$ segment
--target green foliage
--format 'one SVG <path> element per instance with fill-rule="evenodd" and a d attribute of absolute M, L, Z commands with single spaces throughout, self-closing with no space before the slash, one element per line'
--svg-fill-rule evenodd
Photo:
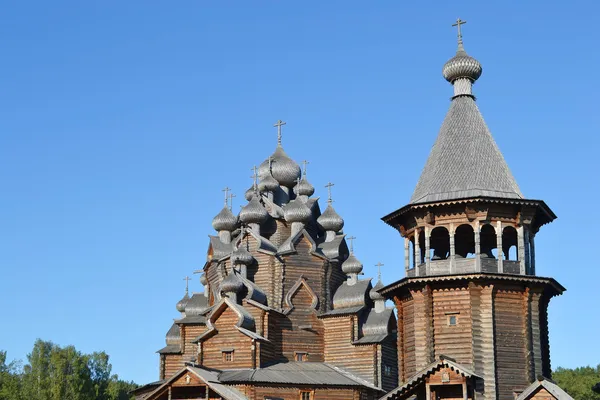
<path fill-rule="evenodd" d="M 564 390 L 576 400 L 600 400 L 600 393 L 593 392 L 592 387 L 600 381 L 600 364 L 595 368 L 587 366 L 574 369 L 559 368 L 553 372 L 552 377 L 555 382 Z"/>
<path fill-rule="evenodd" d="M 0 400 L 129 400 L 130 396 L 126 393 L 138 387 L 132 382 L 120 381 L 117 375 L 111 375 L 112 366 L 109 362 L 109 356 L 103 352 L 95 352 L 91 354 L 84 354 L 78 351 L 72 346 L 61 347 L 51 342 L 46 342 L 38 339 L 35 343 L 32 351 L 27 357 L 28 362 L 22 369 L 19 363 L 13 362 L 6 364 L 6 352 L 0 351 Z"/>

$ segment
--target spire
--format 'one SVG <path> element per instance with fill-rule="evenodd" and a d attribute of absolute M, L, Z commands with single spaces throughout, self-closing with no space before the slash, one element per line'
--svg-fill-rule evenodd
<path fill-rule="evenodd" d="M 480 76 L 482 71 L 481 64 L 473 58 L 467 55 L 462 46 L 462 29 L 458 35 L 458 53 L 444 65 L 443 75 L 454 87 L 454 95 L 449 109 L 411 199 L 412 204 L 480 197 L 493 197 L 519 199 L 523 198 L 519 188 L 488 128 L 479 110 L 471 93 L 471 86 Z M 454 26 L 460 27 L 466 22 L 459 19 Z"/>

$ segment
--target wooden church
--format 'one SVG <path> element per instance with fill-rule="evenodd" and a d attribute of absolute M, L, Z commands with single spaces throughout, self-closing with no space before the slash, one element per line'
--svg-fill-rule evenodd
<path fill-rule="evenodd" d="M 278 122 L 278 146 L 255 172 L 254 185 L 244 194 L 247 201 L 237 216 L 232 213 L 227 189 L 223 208 L 211 221 L 217 235 L 210 236 L 206 260 L 199 279 L 206 291 L 185 296 L 175 305 L 180 315 L 167 332 L 165 347 L 160 350 L 159 379 L 132 392 L 140 400 L 211 399 L 241 400 L 400 399 L 436 400 L 441 399 L 571 399 L 551 379 L 547 316 L 549 300 L 565 290 L 556 280 L 536 275 L 535 238 L 541 227 L 557 217 L 542 200 L 525 199 L 483 120 L 472 93 L 472 84 L 481 76 L 482 65 L 464 51 L 460 29 L 464 21 L 458 20 L 459 38 L 457 54 L 444 65 L 443 75 L 455 88 L 449 109 L 409 204 L 383 217 L 383 221 L 399 231 L 403 238 L 405 278 L 388 285 L 361 277 L 363 266 L 354 253 L 351 239 L 343 232 L 344 220 L 332 207 L 331 183 L 326 207 L 323 212 L 305 171 L 285 153 L 281 143 L 282 120 Z M 385 307 L 388 299 L 394 308 Z"/>

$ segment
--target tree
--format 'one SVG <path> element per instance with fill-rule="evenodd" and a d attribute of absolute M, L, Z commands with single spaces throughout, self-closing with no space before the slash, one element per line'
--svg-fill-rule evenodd
<path fill-rule="evenodd" d="M 594 393 L 593 388 L 600 380 L 600 364 L 596 368 L 590 367 L 581 367 L 573 369 L 559 368 L 552 374 L 553 380 L 564 390 L 576 400 L 600 400 L 600 393 Z"/>

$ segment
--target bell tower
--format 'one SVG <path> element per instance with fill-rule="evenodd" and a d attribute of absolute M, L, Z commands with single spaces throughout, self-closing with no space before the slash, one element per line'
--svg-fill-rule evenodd
<path fill-rule="evenodd" d="M 442 68 L 443 77 L 454 86 L 450 106 L 409 204 L 383 217 L 383 221 L 399 231 L 404 241 L 404 278 L 380 290 L 385 297 L 394 301 L 398 311 L 398 360 L 399 382 L 405 383 L 384 398 L 403 399 L 415 395 L 420 399 L 445 398 L 512 399 L 541 375 L 549 377 L 551 373 L 548 334 L 547 307 L 551 298 L 566 290 L 553 279 L 536 276 L 535 237 L 542 226 L 557 218 L 545 202 L 524 197 L 479 111 L 471 88 L 483 72 L 481 64 L 465 52 L 460 26 L 466 22 L 459 19 L 454 26 L 458 26 L 458 47 L 455 55 Z"/>

